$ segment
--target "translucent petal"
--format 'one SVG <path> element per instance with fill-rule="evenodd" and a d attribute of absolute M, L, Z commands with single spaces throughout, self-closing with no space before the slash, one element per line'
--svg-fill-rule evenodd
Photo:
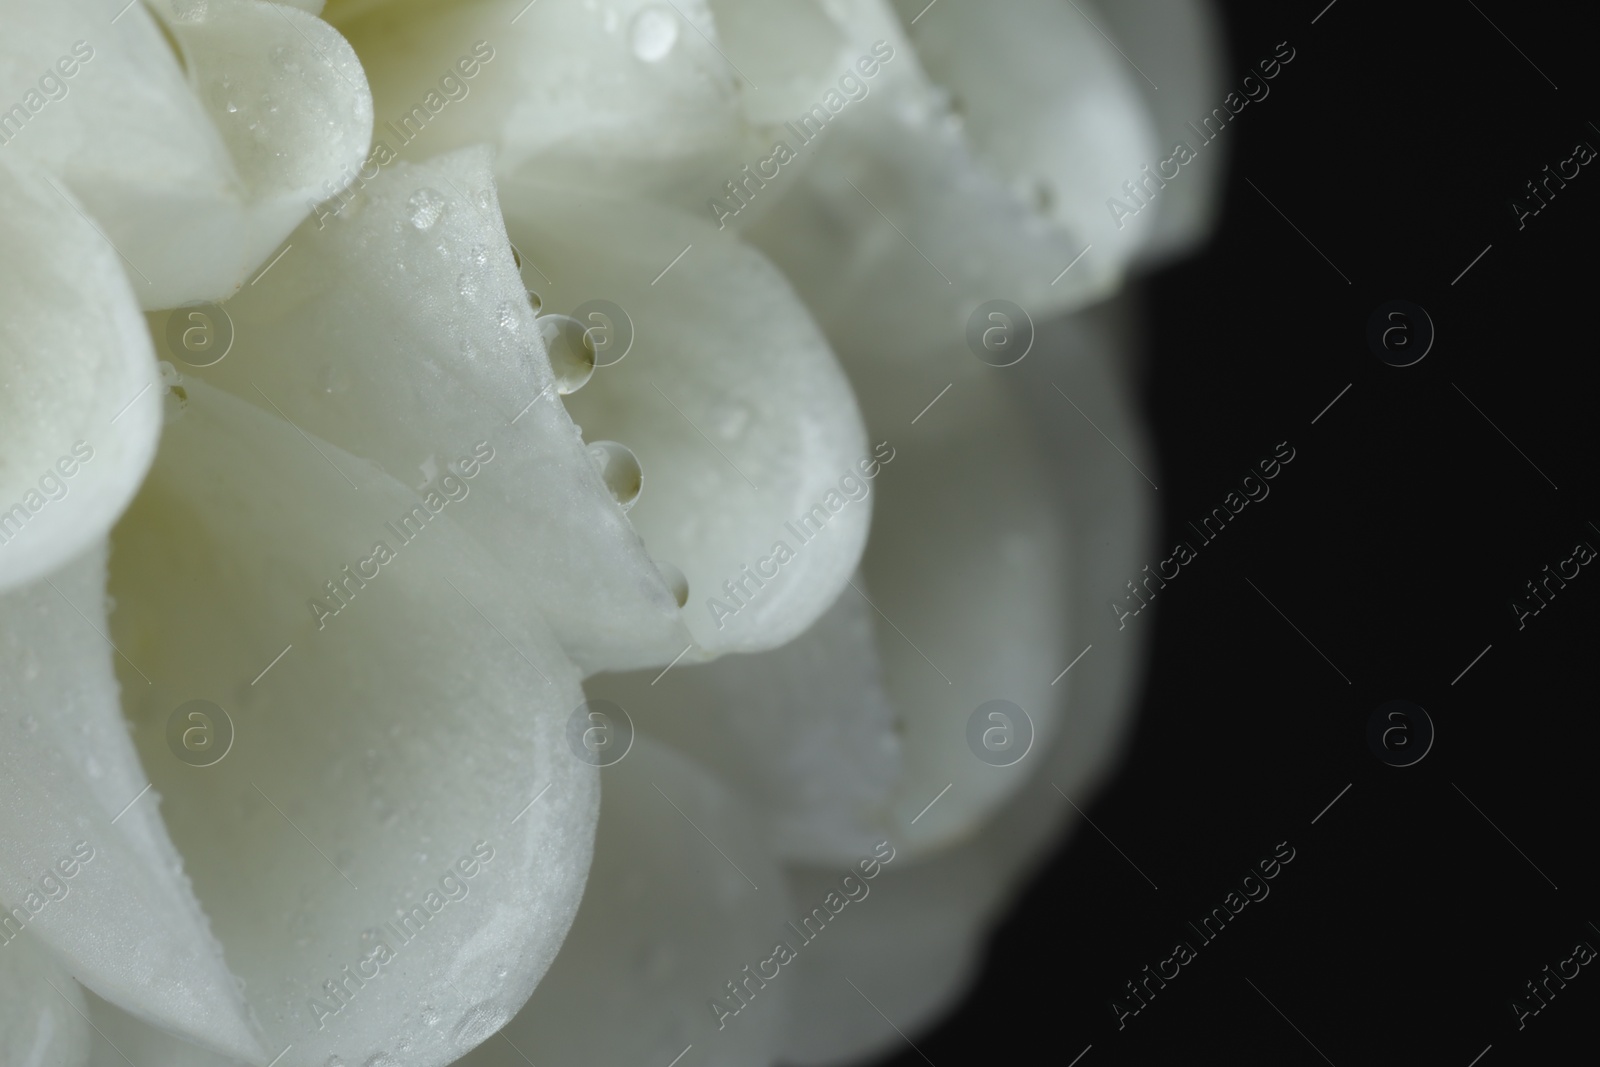
<path fill-rule="evenodd" d="M 261 1053 L 244 1008 L 162 826 L 145 775 L 121 718 L 112 647 L 107 643 L 104 554 L 99 548 L 48 578 L 0 597 L 0 777 L 7 785 L 0 814 L 0 899 L 22 910 L 26 926 L 82 983 L 146 1020 L 185 1033 L 193 1040 L 247 1059 Z M 146 691 L 149 685 L 135 671 L 130 684 Z"/>
<path fill-rule="evenodd" d="M 322 1067 L 332 1055 L 351 1063 L 446 1065 L 488 1037 L 517 1011 L 549 965 L 578 907 L 599 806 L 596 774 L 565 745 L 566 719 L 582 700 L 578 677 L 521 588 L 443 512 L 461 505 L 433 492 L 415 496 L 372 466 L 202 382 L 188 384 L 186 408 L 172 424 L 148 484 L 116 531 L 112 589 L 118 601 L 111 636 L 152 682 L 128 693 L 127 714 L 190 877 L 265 1034 L 269 1057 L 292 1045 L 282 1064 Z"/>
<path fill-rule="evenodd" d="M 16 935 L 8 927 L 0 937 L 0 1062 L 12 1067 L 81 1067 L 88 1063 L 92 1036 L 86 1014 L 82 988 L 26 933 Z"/>
<path fill-rule="evenodd" d="M 742 813 L 736 800 L 699 767 L 659 743 L 640 737 L 621 761 L 604 769 L 604 798 L 593 867 L 582 907 L 556 962 L 523 1011 L 501 1033 L 462 1061 L 462 1067 L 525 1067 L 525 1063 L 666 1064 L 693 1046 L 680 1062 L 701 1067 L 754 1067 L 773 1063 L 792 986 L 783 964 L 772 982 L 750 979 L 743 1008 L 726 987 L 770 959 L 792 913 L 782 874 L 767 852 L 761 827 Z M 709 1008 L 712 998 L 722 998 L 727 1011 L 720 1017 Z"/>
<path fill-rule="evenodd" d="M 947 0 L 905 34 L 886 18 L 879 0 L 861 0 L 848 6 L 857 53 L 885 56 L 873 94 L 837 113 L 815 140 L 815 161 L 788 186 L 782 202 L 746 230 L 788 275 L 839 346 L 915 360 L 962 337 L 968 317 L 983 301 L 1004 297 L 1040 320 L 1104 296 L 1115 288 L 1150 227 L 1151 215 L 1115 219 L 1106 202 L 1157 157 L 1155 135 L 1130 69 L 1082 14 L 1052 0 L 1022 0 L 1002 5 Z M 896 3 L 906 23 L 925 5 Z"/>
<path fill-rule="evenodd" d="M 0 71 L 10 83 L 60 87 L 57 98 L 36 109 L 6 147 L 41 163 L 75 193 L 123 257 L 143 308 L 224 298 L 242 284 L 316 202 L 347 181 L 366 153 L 371 130 L 371 98 L 355 55 L 331 27 L 296 7 L 254 0 L 156 1 L 163 23 L 138 3 L 119 13 L 123 0 L 86 0 L 80 3 L 36 6 L 0 44 Z"/>
<path fill-rule="evenodd" d="M 102 539 L 135 492 L 154 455 L 162 411 L 156 391 L 157 369 L 143 320 L 117 257 L 68 193 L 41 173 L 0 160 L 0 303 L 0 591 L 37 579 Z"/>
<path fill-rule="evenodd" d="M 806 632 L 780 648 L 761 653 L 730 655 L 709 664 L 594 677 L 585 682 L 589 696 L 609 699 L 628 710 L 642 731 L 664 738 L 710 768 L 764 819 L 771 848 L 784 859 L 822 863 L 852 861 L 888 834 L 884 810 L 901 769 L 898 724 L 879 661 L 876 615 L 860 593 L 848 587 L 833 606 Z"/>
<path fill-rule="evenodd" d="M 675 564 L 687 577 L 689 602 L 683 617 L 700 647 L 709 652 L 761 650 L 781 645 L 807 629 L 836 600 L 859 560 L 873 510 L 861 474 L 872 459 L 854 395 L 827 342 L 785 280 L 760 254 L 697 218 L 653 206 L 510 185 L 504 200 L 511 239 L 550 279 L 546 308 L 581 312 L 569 303 L 599 297 L 623 308 L 635 335 L 630 355 L 598 368 L 591 382 L 567 401 L 586 436 L 622 441 L 639 457 L 649 484 L 628 516 L 655 557 Z"/>
<path fill-rule="evenodd" d="M 489 170 L 489 151 L 480 147 L 421 164 L 393 163 L 363 187 L 339 214 L 307 223 L 292 236 L 283 260 L 225 306 L 236 337 L 233 351 L 213 367 L 195 373 L 254 403 L 274 406 L 303 430 L 379 464 L 403 484 L 466 485 L 473 496 L 454 511 L 454 519 L 490 550 L 551 621 L 568 652 L 586 667 L 665 664 L 691 641 L 673 595 L 602 478 L 559 398 L 544 346 L 506 238 Z M 644 453 L 645 501 L 667 487 L 659 461 Z M 598 436 L 638 445 L 627 426 Z M 472 449 L 482 441 L 494 457 L 480 464 Z M 541 264 L 558 273 L 569 269 L 564 259 Z"/>

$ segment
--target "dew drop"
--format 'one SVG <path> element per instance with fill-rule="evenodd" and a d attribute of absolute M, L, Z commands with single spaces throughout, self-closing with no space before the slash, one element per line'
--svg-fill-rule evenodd
<path fill-rule="evenodd" d="M 653 63 L 661 61 L 672 51 L 678 36 L 677 18 L 672 11 L 659 5 L 652 4 L 641 9 L 633 18 L 630 29 L 630 43 L 635 56 L 642 61 Z"/>
<path fill-rule="evenodd" d="M 515 310 L 510 303 L 501 303 L 497 310 L 497 323 L 501 329 L 511 332 L 515 332 L 520 324 Z"/>
<path fill-rule="evenodd" d="M 671 562 L 659 560 L 655 560 L 654 564 L 660 572 L 668 588 L 671 592 L 680 608 L 687 605 L 689 593 L 689 588 L 687 579 L 681 569 Z"/>
<path fill-rule="evenodd" d="M 582 324 L 569 316 L 552 314 L 535 318 L 534 324 L 545 344 L 558 393 L 565 395 L 575 392 L 589 380 L 595 368 L 595 353 L 586 336 Z"/>
<path fill-rule="evenodd" d="M 642 471 L 634 453 L 624 445 L 613 441 L 597 441 L 589 444 L 588 451 L 612 497 L 624 511 L 630 509 L 637 500 L 642 487 Z"/>
<path fill-rule="evenodd" d="M 437 1026 L 440 1020 L 440 1014 L 437 1008 L 430 1005 L 424 1005 L 420 1011 L 420 1016 L 423 1024 L 431 1028 Z"/>
<path fill-rule="evenodd" d="M 488 256 L 485 248 L 481 245 L 472 245 L 468 254 L 469 261 L 476 266 L 481 267 L 486 266 L 488 262 Z"/>
<path fill-rule="evenodd" d="M 479 289 L 477 279 L 470 274 L 464 272 L 458 276 L 457 283 L 458 292 L 463 298 L 471 300 L 476 296 Z"/>
<path fill-rule="evenodd" d="M 426 230 L 432 227 L 444 213 L 446 205 L 445 197 L 435 189 L 423 188 L 412 194 L 407 203 L 407 215 L 412 226 L 419 230 Z"/>
<path fill-rule="evenodd" d="M 225 105 L 225 110 L 231 114 L 237 113 L 239 109 L 237 104 L 229 100 Z"/>
<path fill-rule="evenodd" d="M 530 306 L 534 311 L 536 315 L 539 313 L 543 306 L 542 297 L 536 291 L 529 289 L 527 293 Z"/>

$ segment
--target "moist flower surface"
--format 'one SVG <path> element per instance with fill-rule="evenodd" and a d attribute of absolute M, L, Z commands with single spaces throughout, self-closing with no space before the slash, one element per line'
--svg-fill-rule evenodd
<path fill-rule="evenodd" d="M 1131 270 L 1188 248 L 1204 234 L 1217 164 L 1204 156 L 1158 187 L 1146 174 L 1217 84 L 1208 12 L 1194 0 L 1121 3 L 840 0 L 68 0 L 0 6 L 0 387 L 0 1064 L 309 1067 L 548 1063 L 823 1064 L 867 1060 L 938 1017 L 970 982 L 989 927 L 1104 773 L 1124 730 L 1140 648 L 1130 635 L 1078 672 L 1096 576 L 1137 574 L 1152 524 L 1147 449 L 1125 380 L 1137 308 L 1118 293 Z M 1162 67 L 1163 100 L 1145 86 L 1123 51 Z"/>

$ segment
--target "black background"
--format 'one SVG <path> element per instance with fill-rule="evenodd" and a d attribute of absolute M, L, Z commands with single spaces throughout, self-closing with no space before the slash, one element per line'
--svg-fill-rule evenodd
<path fill-rule="evenodd" d="M 1593 1062 L 1600 964 L 1589 965 L 1520 1030 L 1510 1002 L 1583 939 L 1600 948 L 1592 789 L 1597 736 L 1593 644 L 1600 566 L 1589 565 L 1520 630 L 1509 603 L 1584 540 L 1600 548 L 1596 481 L 1592 239 L 1600 206 L 1600 160 L 1589 165 L 1520 230 L 1510 202 L 1582 140 L 1600 149 L 1593 40 L 1581 5 L 1384 2 L 1295 2 L 1225 2 L 1231 89 L 1284 39 L 1298 52 L 1263 99 L 1226 128 L 1230 160 L 1219 227 L 1203 253 L 1147 280 L 1149 342 L 1143 396 L 1161 457 L 1159 504 L 1169 546 L 1280 439 L 1297 450 L 1266 506 L 1245 512 L 1154 604 L 1154 648 L 1136 731 L 1119 773 L 1085 811 L 1102 833 L 1080 824 L 996 933 L 973 995 L 892 1064 L 953 1064 L 1040 1056 L 1053 1063 L 1106 1064 L 1472 1064 Z M 1287 839 L 1297 853 L 1271 887 L 1119 1031 L 1111 1002 L 1147 963 L 1154 967 L 1274 844 Z M 1396 697 L 1424 706 L 1438 733 L 1426 759 L 1401 769 L 1377 760 L 1365 737 L 1372 709 Z M 1430 354 L 1407 369 L 1381 363 L 1364 340 L 1369 314 L 1394 298 L 1422 305 L 1438 332 Z"/>

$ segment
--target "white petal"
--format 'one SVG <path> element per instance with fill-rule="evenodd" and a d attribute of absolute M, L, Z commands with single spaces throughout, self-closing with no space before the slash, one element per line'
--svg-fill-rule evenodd
<path fill-rule="evenodd" d="M 939 413 L 945 434 L 905 442 L 877 479 L 882 508 L 863 566 L 866 592 L 883 616 L 878 638 L 888 685 L 904 724 L 904 770 L 893 806 L 897 843 L 914 852 L 945 844 L 969 832 L 1024 782 L 1032 767 L 1025 755 L 1005 767 L 983 762 L 969 744 L 969 723 L 982 704 L 1001 699 L 1021 708 L 1031 722 L 1034 745 L 1045 751 L 1059 727 L 1062 692 L 1050 684 L 1069 641 L 1067 565 L 1072 547 L 1065 503 L 1057 489 L 1061 476 L 1023 428 L 1016 405 L 991 379 L 963 382 Z M 1018 720 L 1010 743 L 1024 746 L 1026 725 Z"/>
<path fill-rule="evenodd" d="M 490 550 L 530 592 L 572 656 L 587 667 L 665 664 L 690 642 L 676 601 L 627 518 L 609 493 L 561 401 L 500 217 L 485 149 L 472 149 L 420 164 L 396 163 L 385 169 L 337 217 L 308 223 L 293 235 L 283 260 L 226 305 L 236 337 L 234 351 L 212 368 L 196 373 L 259 405 L 269 401 L 304 430 L 381 465 L 395 479 L 413 486 L 445 476 L 444 466 L 470 461 L 475 444 L 486 441 L 495 458 L 477 469 L 473 498 L 455 510 L 455 519 Z M 645 478 L 653 483 L 659 472 L 647 455 Z M 570 269 L 562 260 L 540 264 L 559 273 Z M 623 428 L 615 433 L 625 445 L 633 440 Z"/>
<path fill-rule="evenodd" d="M 148 783 L 123 724 L 105 631 L 105 572 L 101 548 L 48 579 L 0 597 L 0 779 L 8 785 L 0 816 L 0 899 L 26 908 L 29 929 L 87 986 L 145 1019 L 244 1059 L 262 1051 L 245 1019 L 245 1011 L 155 811 L 156 798 L 143 793 Z M 46 880 L 67 890 L 50 901 Z M 134 672 L 130 684 L 144 690 L 148 685 Z"/>
<path fill-rule="evenodd" d="M 153 456 L 160 425 L 160 405 L 152 385 L 158 378 L 147 332 L 117 258 L 68 194 L 42 175 L 0 162 L 0 294 L 0 591 L 35 580 L 100 540 L 132 497 Z"/>
<path fill-rule="evenodd" d="M 592 677 L 584 686 L 591 697 L 608 698 L 628 710 L 642 731 L 665 738 L 709 767 L 764 819 L 771 848 L 785 860 L 847 864 L 888 835 L 884 809 L 901 769 L 896 713 L 882 676 L 874 612 L 859 592 L 847 587 L 833 607 L 800 637 L 770 652 L 726 656 L 710 664 Z"/>
<path fill-rule="evenodd" d="M 1104 4 L 1083 6 L 1140 67 L 1159 77 L 1160 92 L 1141 78 L 1136 82 L 1154 119 L 1159 139 L 1159 160 L 1170 158 L 1179 142 L 1197 150 L 1197 156 L 1177 169 L 1179 176 L 1157 190 L 1154 202 L 1154 224 L 1139 257 L 1141 263 L 1162 263 L 1189 251 L 1209 234 L 1219 212 L 1226 144 L 1206 145 L 1187 123 L 1199 123 L 1221 104 L 1227 91 L 1223 78 L 1223 34 L 1211 0 L 1112 0 Z M 1159 174 L 1158 159 L 1146 160 Z"/>
<path fill-rule="evenodd" d="M 14 85 L 53 79 L 65 94 L 32 116 L 6 146 L 44 164 L 77 194 L 124 259 L 142 307 L 158 308 L 228 296 L 263 261 L 316 202 L 329 195 L 364 158 L 371 130 L 371 97 L 354 54 L 331 27 L 295 7 L 252 0 L 212 0 L 204 5 L 161 0 L 165 27 L 139 3 L 118 14 L 122 0 L 96 0 L 33 8 L 15 36 L 0 41 L 0 68 Z M 167 32 L 182 52 L 183 67 L 164 37 Z"/>
<path fill-rule="evenodd" d="M 483 3 L 374 11 L 368 18 L 340 22 L 366 65 L 376 99 L 377 140 L 416 159 L 487 140 L 498 147 L 497 174 L 503 178 L 530 171 L 544 181 L 661 197 L 697 207 L 745 161 L 741 77 L 718 47 L 718 30 L 704 0 L 683 0 L 676 8 L 645 0 L 619 0 L 606 6 L 514 0 L 489 0 Z"/>
<path fill-rule="evenodd" d="M 546 307 L 571 313 L 575 302 L 599 294 L 625 309 L 637 338 L 626 359 L 598 368 L 591 382 L 568 402 L 586 436 L 618 440 L 632 448 L 642 463 L 647 488 L 628 515 L 655 557 L 675 564 L 688 578 L 687 626 L 701 647 L 711 652 L 760 650 L 781 645 L 806 630 L 835 601 L 859 561 L 873 509 L 860 472 L 872 459 L 853 392 L 818 327 L 783 278 L 760 254 L 701 220 L 663 208 L 513 186 L 506 191 L 507 223 L 513 242 L 551 275 Z M 744 590 L 736 599 L 727 591 L 730 581 Z"/>
<path fill-rule="evenodd" d="M 681 1062 L 696 1067 L 760 1067 L 774 1061 L 792 985 L 786 967 L 764 988 L 752 981 L 748 1006 L 720 1021 L 708 1005 L 715 996 L 739 1008 L 726 986 L 771 957 L 776 940 L 793 939 L 781 924 L 793 916 L 782 873 L 768 854 L 760 827 L 743 815 L 736 800 L 697 766 L 666 747 L 641 737 L 621 761 L 604 769 L 604 798 L 593 866 L 582 907 L 558 958 L 526 1007 L 502 1033 L 462 1061 L 462 1067 L 525 1067 L 525 1063 L 662 1064 L 694 1046 Z"/>
<path fill-rule="evenodd" d="M 862 0 L 850 7 L 856 49 L 864 56 L 878 38 L 894 53 L 882 66 L 875 93 L 836 114 L 816 142 L 816 160 L 747 233 L 787 273 L 840 346 L 913 360 L 962 336 L 968 316 L 985 300 L 1003 296 L 1040 320 L 1101 297 L 1114 289 L 1150 226 L 1148 215 L 1117 226 L 1106 203 L 1156 155 L 1154 132 L 1125 62 L 1080 14 L 1052 0 L 1025 0 L 999 5 L 947 0 L 903 36 L 876 0 Z M 907 22 L 925 5 L 896 4 Z"/>
<path fill-rule="evenodd" d="M 280 418 L 199 383 L 188 383 L 186 409 L 171 425 L 149 482 L 116 532 L 112 589 L 118 600 L 112 636 L 154 683 L 129 693 L 126 710 L 191 879 L 265 1034 L 269 1057 L 292 1045 L 282 1064 L 320 1067 L 332 1056 L 363 1064 L 393 1057 L 419 1067 L 447 1064 L 487 1038 L 517 1011 L 549 965 L 578 906 L 599 805 L 597 775 L 566 748 L 565 722 L 582 700 L 577 674 L 516 582 L 454 525 L 441 496 L 435 510 L 365 462 L 300 432 Z M 233 742 L 211 767 L 179 760 L 185 703 L 211 700 L 214 729 L 231 722 Z M 332 618 L 311 608 L 336 579 L 349 599 Z M 394 532 L 407 515 L 413 532 L 407 540 Z"/>
<path fill-rule="evenodd" d="M 12 1067 L 83 1067 L 88 1061 L 92 1039 L 81 987 L 40 948 L 29 934 L 15 935 L 8 928 L 0 938 L 0 1062 Z"/>
<path fill-rule="evenodd" d="M 891 867 L 873 884 L 884 905 L 860 937 L 824 942 L 800 964 L 800 985 L 784 1058 L 799 1065 L 838 1063 L 893 1049 L 901 1040 L 844 980 L 854 981 L 901 1029 L 915 1038 L 919 1028 L 933 1023 L 973 980 L 985 937 L 1027 875 L 1076 818 L 1066 797 L 1083 806 L 1110 770 L 1117 748 L 1129 730 L 1146 636 L 1134 623 L 1119 632 L 1100 594 L 1071 597 L 1069 628 L 1094 648 L 1057 684 L 1069 697 L 1055 744 L 1024 758 L 1029 780 L 988 821 L 957 846 L 904 867 Z M 1057 358 L 1026 369 L 1034 424 L 1044 426 L 1064 496 L 1071 500 L 1068 584 L 1078 590 L 1113 590 L 1149 558 L 1155 516 L 1152 488 L 1083 417 L 1063 418 L 1049 398 L 1062 399 L 1050 385 L 1052 379 L 1143 467 L 1147 451 L 1125 374 L 1130 306 L 1123 300 L 1050 327 L 1039 343 Z M 800 870 L 790 882 L 798 900 L 823 873 Z M 1082 649 L 1063 649 L 1063 665 Z"/>

